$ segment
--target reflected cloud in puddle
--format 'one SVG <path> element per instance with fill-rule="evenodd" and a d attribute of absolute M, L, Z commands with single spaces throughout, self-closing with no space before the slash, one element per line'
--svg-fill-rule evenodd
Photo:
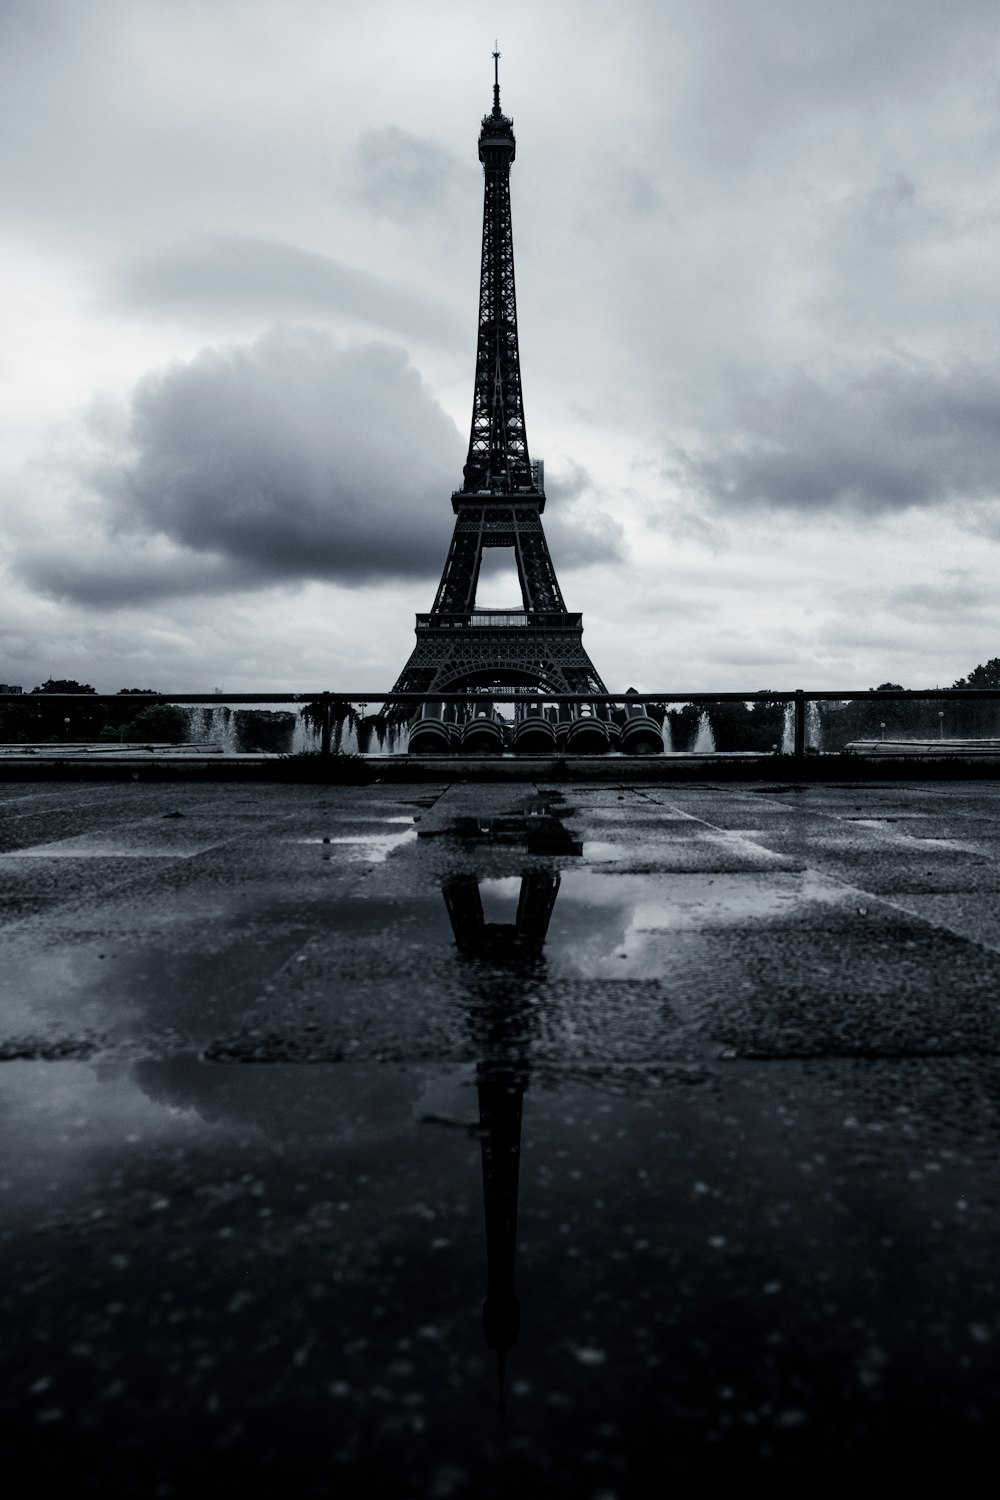
<path fill-rule="evenodd" d="M 582 845 L 583 858 L 589 863 L 632 865 L 662 860 L 665 854 L 670 858 L 703 861 L 719 854 L 728 859 L 750 860 L 757 865 L 782 862 L 783 856 L 768 849 L 757 840 L 753 833 L 731 830 L 700 829 L 680 834 L 659 834 L 655 841 L 630 836 L 618 842 L 603 840 L 587 840 Z"/>
<path fill-rule="evenodd" d="M 585 841 L 583 845 L 583 858 L 592 863 L 614 862 L 621 859 L 632 852 L 629 847 L 605 841 Z"/>
<path fill-rule="evenodd" d="M 6 1143 L 5 1210 L 9 1217 L 43 1204 L 46 1213 L 59 1217 L 103 1182 L 108 1160 L 124 1164 L 158 1146 L 181 1150 L 203 1140 L 210 1129 L 191 1101 L 154 1097 L 143 1087 L 132 1064 L 76 1062 L 7 1061 L 0 1072 L 0 1106 Z"/>
<path fill-rule="evenodd" d="M 911 849 L 925 851 L 938 849 L 947 852 L 978 854 L 987 853 L 977 842 L 910 833 L 906 828 L 894 826 L 904 820 L 902 815 L 889 818 L 845 818 L 852 826 L 866 829 L 881 835 L 886 841 Z M 908 816 L 906 821 L 914 821 L 913 816 Z"/>
<path fill-rule="evenodd" d="M 321 847 L 341 846 L 349 856 L 359 862 L 376 864 L 384 862 L 390 855 L 416 839 L 417 831 L 413 817 L 380 818 L 379 822 L 385 825 L 407 825 L 397 832 L 386 833 L 360 832 L 353 834 L 319 836 L 297 839 L 297 843 L 307 845 L 317 845 Z"/>
<path fill-rule="evenodd" d="M 490 879 L 482 879 L 478 883 L 485 921 L 489 923 L 506 924 L 514 923 L 520 898 L 522 883 L 522 876 L 512 876 Z"/>
<path fill-rule="evenodd" d="M 673 948 L 663 940 L 667 935 L 738 926 L 789 917 L 809 904 L 850 905 L 843 887 L 810 871 L 800 875 L 633 875 L 574 869 L 563 872 L 558 905 L 553 915 L 546 950 L 549 974 L 621 979 L 665 977 L 672 967 Z"/>
<path fill-rule="evenodd" d="M 0 1071 L 0 1112 L 5 1134 L 4 1206 L 8 1224 L 66 1220 L 105 1202 L 110 1174 L 135 1174 L 155 1197 L 163 1190 L 165 1213 L 190 1160 L 214 1160 L 208 1199 L 239 1192 L 240 1172 L 249 1167 L 264 1173 L 272 1150 L 281 1152 L 293 1142 L 299 1151 L 315 1152 L 346 1177 L 345 1165 L 370 1169 L 374 1192 L 392 1198 L 378 1187 L 378 1170 L 388 1149 L 395 1159 L 419 1161 L 424 1144 L 415 1131 L 430 1098 L 440 1107 L 463 1108 L 464 1069 L 390 1069 L 380 1065 L 305 1068 L 278 1064 L 265 1069 L 222 1067 L 189 1054 L 134 1063 L 8 1061 Z M 145 1212 L 152 1211 L 148 1197 L 141 1198 Z"/>
<path fill-rule="evenodd" d="M 49 859 L 188 859 L 196 857 L 218 847 L 222 840 L 195 842 L 189 840 L 174 842 L 155 838 L 147 843 L 141 836 L 126 833 L 116 837 L 89 835 L 3 852 L 0 860 Z"/>

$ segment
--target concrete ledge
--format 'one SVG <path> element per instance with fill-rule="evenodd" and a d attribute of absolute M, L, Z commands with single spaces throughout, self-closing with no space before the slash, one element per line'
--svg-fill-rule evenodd
<path fill-rule="evenodd" d="M 918 757 L 934 759 L 947 758 L 1000 760 L 1000 740 L 983 738 L 968 740 L 901 740 L 855 741 L 847 745 L 846 753 L 857 757 L 902 758 Z"/>
<path fill-rule="evenodd" d="M 808 755 L 799 762 L 789 755 L 714 752 L 710 754 L 550 756 L 377 755 L 281 756 L 266 754 L 228 755 L 147 751 L 133 755 L 63 755 L 57 751 L 30 755 L 0 754 L 0 781 L 189 781 L 342 784 L 446 782 L 570 782 L 652 784 L 677 782 L 780 781 L 795 783 L 866 782 L 876 780 L 1000 780 L 1000 755 L 943 756 L 926 754 Z"/>

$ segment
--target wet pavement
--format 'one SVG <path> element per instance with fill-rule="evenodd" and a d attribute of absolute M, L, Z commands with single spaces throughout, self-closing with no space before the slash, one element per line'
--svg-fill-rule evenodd
<path fill-rule="evenodd" d="M 776 1489 L 931 1480 L 956 1485 L 992 1452 L 1000 1391 L 1000 787 L 957 783 L 848 786 L 476 786 L 442 783 L 405 787 L 10 784 L 0 789 L 0 1048 L 3 1457 L 42 1480 L 105 1496 L 187 1495 L 215 1486 L 287 1496 L 651 1496 L 675 1480 L 760 1479 Z"/>

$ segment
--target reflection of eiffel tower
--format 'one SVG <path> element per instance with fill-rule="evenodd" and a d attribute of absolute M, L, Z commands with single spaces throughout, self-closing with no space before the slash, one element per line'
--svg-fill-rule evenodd
<path fill-rule="evenodd" d="M 516 917 L 513 923 L 486 922 L 479 883 L 474 877 L 459 877 L 445 884 L 444 897 L 460 955 L 484 967 L 471 978 L 470 1020 L 480 1054 L 477 1071 L 487 1254 L 487 1294 L 483 1308 L 483 1327 L 487 1345 L 496 1355 L 502 1408 L 506 1354 L 518 1341 L 520 1313 L 515 1286 L 516 1238 L 522 1107 L 529 1069 L 528 1054 L 535 1013 L 527 991 L 540 980 L 542 952 L 559 886 L 559 876 L 555 872 L 532 870 L 522 873 Z"/>
<path fill-rule="evenodd" d="M 515 809 L 485 819 L 481 816 L 465 815 L 455 818 L 451 830 L 452 837 L 466 844 L 486 843 L 492 846 L 517 846 L 525 848 L 529 854 L 547 856 L 581 856 L 583 846 L 564 825 L 563 820 L 573 810 L 561 805 L 562 793 L 539 793 Z"/>
<path fill-rule="evenodd" d="M 486 923 L 482 904 L 479 882 L 472 877 L 458 877 L 444 886 L 444 894 L 458 949 L 465 956 L 491 959 L 495 962 L 512 966 L 518 965 L 525 957 L 541 955 L 559 885 L 559 875 L 546 871 L 533 870 L 523 873 L 515 922 L 511 924 Z"/>
<path fill-rule="evenodd" d="M 542 464 L 529 459 L 522 398 L 515 293 L 509 176 L 516 149 L 512 121 L 501 112 L 496 53 L 493 111 L 483 119 L 478 145 L 485 183 L 477 357 L 470 441 L 462 489 L 451 496 L 457 523 L 432 611 L 416 618 L 416 645 L 395 685 L 397 691 L 429 692 L 493 686 L 523 686 L 530 692 L 606 692 L 605 687 L 582 644 L 582 616 L 567 612 L 542 528 L 541 516 L 545 503 Z M 510 548 L 520 584 L 520 609 L 477 609 L 475 603 L 484 548 Z"/>

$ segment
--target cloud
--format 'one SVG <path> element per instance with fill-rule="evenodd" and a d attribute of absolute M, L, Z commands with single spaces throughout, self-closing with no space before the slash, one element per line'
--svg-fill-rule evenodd
<path fill-rule="evenodd" d="M 20 572 L 41 590 L 91 606 L 115 605 L 157 594 L 207 592 L 318 578 L 354 585 L 398 577 L 436 577 L 445 556 L 451 519 L 447 499 L 463 463 L 461 439 L 401 349 L 382 344 L 342 347 L 314 328 L 276 327 L 251 344 L 203 350 L 194 360 L 145 377 L 133 392 L 126 450 L 81 462 L 78 532 L 90 536 L 23 550 Z"/>
<path fill-rule="evenodd" d="M 49 489 L 76 485 L 61 526 L 39 541 L 30 499 L 22 502 L 20 536 L 14 540 L 15 565 L 22 580 L 45 595 L 97 609 L 320 580 L 356 587 L 398 578 L 436 580 L 445 560 L 452 522 L 448 496 L 461 477 L 462 439 L 401 349 L 383 343 L 343 346 L 315 328 L 278 325 L 252 343 L 215 347 L 140 380 L 124 412 L 97 400 L 89 412 L 88 443 L 38 466 Z M 591 482 L 586 470 L 572 465 L 552 475 L 548 492 L 557 505 L 545 518 L 557 565 L 562 571 L 624 557 L 623 528 L 588 499 Z"/>
<path fill-rule="evenodd" d="M 917 581 L 891 590 L 886 596 L 886 604 L 895 613 L 914 619 L 932 619 L 946 617 L 953 621 L 959 619 L 968 622 L 989 619 L 995 602 L 993 592 L 984 583 L 973 578 L 967 570 L 948 569 L 943 572 L 940 582 Z"/>
<path fill-rule="evenodd" d="M 249 314 L 265 321 L 339 314 L 442 344 L 453 344 L 459 336 L 457 322 L 449 310 L 432 299 L 413 297 L 381 278 L 318 253 L 276 241 L 245 235 L 219 235 L 195 239 L 182 246 L 135 255 L 119 266 L 112 279 L 113 301 L 148 311 L 199 316 L 227 313 Z"/>
<path fill-rule="evenodd" d="M 723 509 L 765 507 L 811 512 L 847 511 L 874 514 L 919 506 L 996 498 L 1000 486 L 1000 373 L 964 360 L 942 369 L 911 359 L 898 359 L 861 373 L 824 382 L 800 371 L 785 380 L 752 379 L 744 373 L 731 380 L 728 407 L 717 414 L 718 445 L 675 454 L 675 473 Z"/>
<path fill-rule="evenodd" d="M 940 583 L 943 563 L 970 563 L 987 596 L 1000 542 L 996 424 L 998 46 L 1000 14 L 994 0 L 855 0 L 825 9 L 796 0 L 628 0 L 620 6 L 514 3 L 504 21 L 503 98 L 519 138 L 512 187 L 523 366 L 532 450 L 550 456 L 546 532 L 567 599 L 583 608 L 593 657 L 608 681 L 734 685 L 733 649 L 774 652 L 770 682 L 949 681 L 994 649 L 969 645 L 971 604 L 892 592 Z M 17 472 L 0 546 L 20 576 L 0 583 L 12 633 L 32 646 L 22 672 L 127 681 L 216 681 L 268 684 L 331 623 L 310 682 L 337 660 L 338 681 L 391 682 L 410 645 L 411 609 L 427 608 L 448 545 L 471 391 L 482 191 L 474 144 L 493 74 L 473 6 L 271 0 L 192 7 L 118 1 L 6 0 L 0 70 L 12 126 L 0 142 L 0 226 L 5 250 L 9 383 L 0 410 L 0 484 Z M 214 365 L 191 358 L 202 346 L 243 343 L 280 320 L 316 322 L 342 340 L 380 338 L 407 347 L 458 433 L 426 394 L 407 397 L 401 374 L 374 383 L 359 354 L 287 358 L 327 370 L 326 405 L 271 356 L 217 348 Z M 860 614 L 883 608 L 928 625 L 910 633 L 912 665 L 884 665 L 881 625 L 834 645 Z M 412 483 L 390 452 L 397 411 L 445 422 L 445 438 L 422 438 L 426 478 Z M 84 643 L 103 662 L 133 650 L 147 615 L 163 628 L 158 669 L 95 667 L 70 654 Z M 125 433 L 92 434 L 81 457 L 76 410 L 98 389 L 123 404 Z M 184 391 L 217 431 L 183 448 L 178 412 Z M 561 492 L 555 456 L 575 458 L 590 478 Z M 338 426 L 343 393 L 356 383 L 365 410 Z M 861 606 L 837 604 L 846 578 L 868 594 Z M 25 455 L 43 450 L 49 467 L 24 474 Z M 598 55 L 602 84 L 579 99 Z M 464 331 L 456 343 L 434 298 Z M 363 635 L 364 673 L 348 654 Z M 372 520 L 370 539 L 347 500 Z"/>
<path fill-rule="evenodd" d="M 548 469 L 544 478 L 548 504 L 544 514 L 544 527 L 557 574 L 589 565 L 624 561 L 627 555 L 624 529 L 619 521 L 594 505 L 586 496 L 593 493 L 591 476 L 581 465 L 571 464 L 563 468 Z"/>
<path fill-rule="evenodd" d="M 108 535 L 77 536 L 69 548 L 64 542 L 48 542 L 26 546 L 19 557 L 19 574 L 30 586 L 54 598 L 67 599 L 93 609 L 113 609 L 139 603 L 201 595 L 216 596 L 274 582 L 267 572 L 218 555 L 199 555 L 172 545 L 163 537 L 130 537 L 126 547 L 109 545 Z"/>
<path fill-rule="evenodd" d="M 324 1079 L 303 1079 L 294 1090 L 262 1101 L 258 1083 L 249 1076 L 253 1070 L 236 1068 L 209 1069 L 180 1057 L 162 1060 L 144 1059 L 134 1065 L 130 1076 L 148 1098 L 171 1107 L 192 1110 L 209 1123 L 277 1138 L 320 1136 L 325 1142 L 339 1128 L 350 1135 L 353 1149 L 362 1149 L 403 1131 L 418 1110 L 422 1084 L 417 1075 L 373 1076 L 369 1070 L 357 1070 L 356 1076 L 339 1084 L 333 1099 Z"/>
<path fill-rule="evenodd" d="M 358 140 L 354 158 L 356 195 L 373 212 L 402 224 L 451 215 L 456 209 L 462 214 L 478 191 L 479 170 L 473 161 L 465 162 L 445 146 L 394 126 L 366 130 Z"/>

